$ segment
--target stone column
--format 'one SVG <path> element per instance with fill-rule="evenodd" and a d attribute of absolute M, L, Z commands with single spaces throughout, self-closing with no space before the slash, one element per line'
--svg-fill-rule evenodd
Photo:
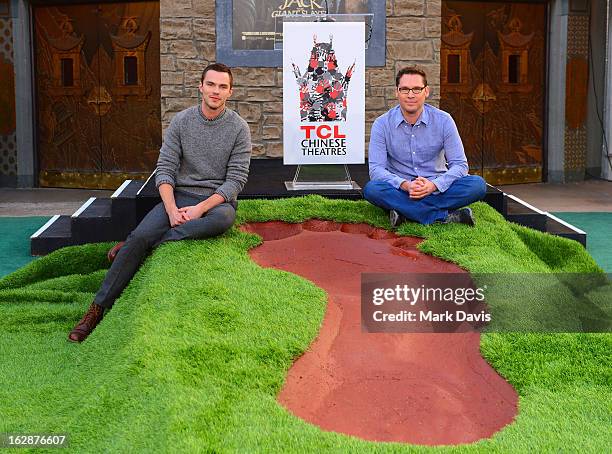
<path fill-rule="evenodd" d="M 35 156 L 35 134 L 33 121 L 34 115 L 33 109 L 34 97 L 32 78 L 32 47 L 30 26 L 29 5 L 25 0 L 12 0 L 11 7 L 13 19 L 13 44 L 15 75 L 17 150 L 17 187 L 33 187 L 35 180 L 34 170 Z"/>
<path fill-rule="evenodd" d="M 589 80 L 588 99 L 586 172 L 588 176 L 600 177 L 602 171 L 602 155 L 604 151 L 603 134 L 603 126 L 606 78 L 606 53 L 607 13 L 606 2 L 591 2 L 590 24 L 589 29 L 591 41 L 589 60 Z"/>
<path fill-rule="evenodd" d="M 549 67 L 548 102 L 547 108 L 548 116 L 547 146 L 548 150 L 548 182 L 564 183 L 565 127 L 565 103 L 566 81 L 567 47 L 568 5 L 568 0 L 553 0 L 550 4 L 551 12 L 550 16 Z"/>

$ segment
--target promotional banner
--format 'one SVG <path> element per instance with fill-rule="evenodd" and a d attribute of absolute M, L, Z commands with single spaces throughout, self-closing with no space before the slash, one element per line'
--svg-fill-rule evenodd
<path fill-rule="evenodd" d="M 283 114 L 284 164 L 353 164 L 365 162 L 364 144 L 365 132 L 365 36 L 363 23 L 345 22 L 341 23 L 327 22 L 285 22 L 283 28 L 284 39 L 283 52 Z"/>

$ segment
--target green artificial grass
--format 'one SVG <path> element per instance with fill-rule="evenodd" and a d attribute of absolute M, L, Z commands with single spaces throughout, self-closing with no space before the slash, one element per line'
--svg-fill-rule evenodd
<path fill-rule="evenodd" d="M 373 443 L 340 434 L 326 432 L 291 415 L 275 401 L 289 367 L 317 335 L 326 305 L 326 294 L 309 281 L 284 271 L 260 268 L 248 257 L 248 249 L 260 243 L 259 237 L 233 229 L 221 237 L 205 241 L 187 241 L 163 244 L 148 258 L 105 319 L 83 344 L 67 343 L 66 335 L 88 306 L 105 273 L 107 243 L 64 248 L 38 260 L 0 280 L 0 433 L 67 433 L 73 451 L 274 452 L 541 452 L 601 452 L 611 445 L 610 416 L 612 408 L 611 367 L 612 335 L 607 334 L 484 333 L 481 344 L 482 355 L 514 386 L 520 396 L 517 420 L 487 440 L 467 445 L 433 448 L 393 443 Z M 485 203 L 474 204 L 477 227 L 402 225 L 400 233 L 425 237 L 420 250 L 456 263 L 472 272 L 535 273 L 602 272 L 592 259 L 577 243 L 511 225 Z M 278 219 L 296 222 L 311 218 L 367 223 L 389 228 L 384 212 L 366 203 L 309 197 L 274 201 L 241 201 L 238 223 Z M 605 295 L 597 288 L 589 300 L 606 314 Z"/>

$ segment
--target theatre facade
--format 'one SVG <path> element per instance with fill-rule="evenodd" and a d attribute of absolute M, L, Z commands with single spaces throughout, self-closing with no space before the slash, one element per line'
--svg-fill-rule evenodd
<path fill-rule="evenodd" d="M 366 32 L 366 151 L 372 121 L 396 104 L 394 76 L 399 67 L 416 64 L 426 70 L 431 90 L 430 102 L 453 114 L 463 140 L 472 173 L 482 174 L 491 184 L 576 181 L 591 177 L 612 178 L 608 147 L 612 124 L 609 107 L 612 103 L 612 53 L 609 42 L 612 20 L 610 0 L 490 1 L 392 0 L 166 0 L 156 1 L 0 0 L 0 186 L 37 187 L 117 188 L 124 179 L 147 177 L 154 168 L 165 127 L 176 113 L 199 102 L 197 88 L 203 67 L 216 60 L 234 67 L 235 87 L 230 105 L 250 124 L 254 159 L 275 159 L 283 157 L 282 22 L 298 15 L 331 16 L 335 21 L 363 21 Z"/>

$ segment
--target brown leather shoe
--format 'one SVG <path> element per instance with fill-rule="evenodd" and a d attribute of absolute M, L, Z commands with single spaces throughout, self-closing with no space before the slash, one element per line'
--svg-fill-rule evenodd
<path fill-rule="evenodd" d="M 68 340 L 74 342 L 81 342 L 86 339 L 89 335 L 102 319 L 104 314 L 104 308 L 94 303 L 92 303 L 86 313 L 69 334 Z"/>
<path fill-rule="evenodd" d="M 125 243 L 124 241 L 120 242 L 119 242 L 108 251 L 107 255 L 108 261 L 112 263 L 116 257 L 116 256 Z"/>

